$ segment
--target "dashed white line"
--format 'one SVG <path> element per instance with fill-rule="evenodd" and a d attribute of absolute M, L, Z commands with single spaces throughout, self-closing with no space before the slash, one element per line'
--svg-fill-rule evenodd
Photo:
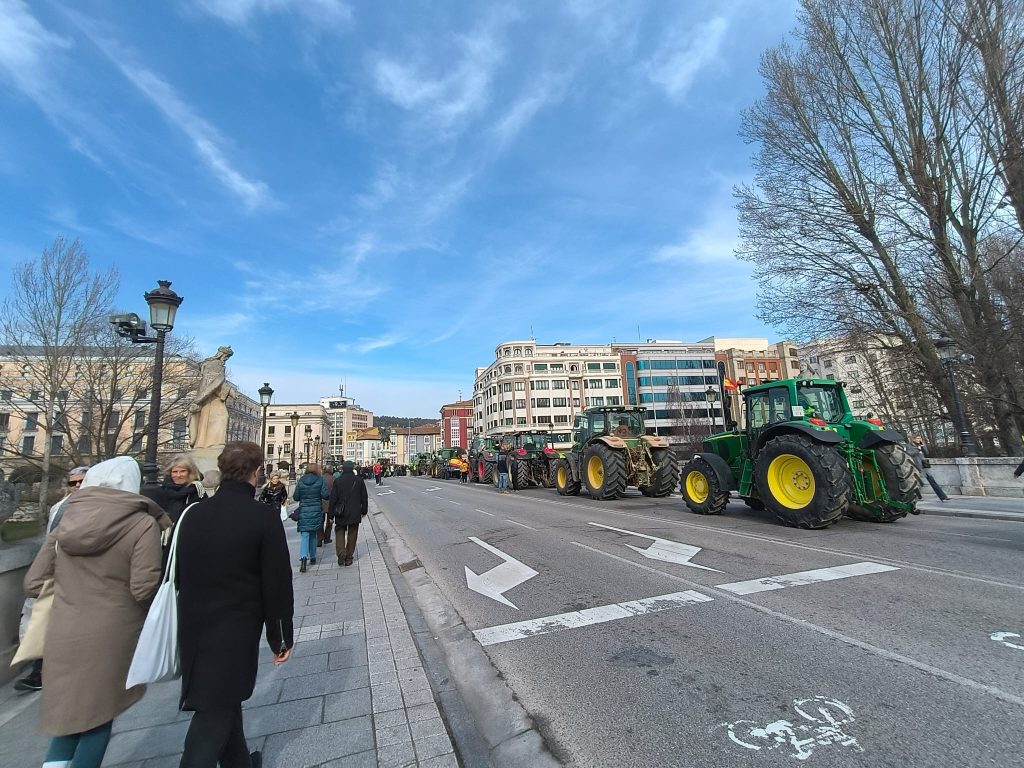
<path fill-rule="evenodd" d="M 477 509 L 473 510 L 489 516 L 495 516 L 495 514 L 481 509 Z"/>
<path fill-rule="evenodd" d="M 514 520 L 510 519 L 506 519 L 506 521 L 515 524 L 533 531 L 539 530 L 530 526 Z"/>

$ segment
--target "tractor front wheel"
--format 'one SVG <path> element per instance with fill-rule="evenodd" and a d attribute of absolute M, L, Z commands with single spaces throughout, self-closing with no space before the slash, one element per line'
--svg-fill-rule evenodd
<path fill-rule="evenodd" d="M 521 490 L 529 486 L 529 477 L 530 479 L 529 468 L 526 462 L 517 460 L 512 463 L 510 475 L 510 481 L 514 490 Z"/>
<path fill-rule="evenodd" d="M 681 479 L 681 494 L 684 502 L 691 511 L 698 514 L 711 515 L 720 515 L 725 509 L 729 500 L 729 492 L 723 489 L 716 474 L 708 463 L 697 456 L 683 466 L 680 473 Z"/>
<path fill-rule="evenodd" d="M 757 456 L 754 469 L 754 478 L 759 497 L 768 509 L 783 523 L 790 526 L 810 529 L 827 527 L 838 520 L 847 510 L 852 492 L 852 479 L 848 468 L 839 452 L 830 446 L 796 434 L 784 434 L 768 441 Z"/>
<path fill-rule="evenodd" d="M 626 487 L 626 472 L 625 457 L 623 451 L 616 450 L 601 442 L 596 442 L 585 450 L 581 473 L 584 483 L 591 498 L 600 500 L 616 498 L 624 494 Z"/>
<path fill-rule="evenodd" d="M 879 472 L 889 499 L 913 506 L 921 499 L 922 477 L 912 458 L 902 444 L 883 444 L 874 449 L 874 454 L 878 469 L 868 460 L 864 462 L 865 489 L 877 499 L 884 499 L 884 495 L 878 481 Z M 907 511 L 886 504 L 882 501 L 874 504 L 867 500 L 865 506 L 851 504 L 846 514 L 855 519 L 877 522 L 891 523 L 907 515 Z"/>
<path fill-rule="evenodd" d="M 479 483 L 493 483 L 494 470 L 492 464 L 482 459 L 478 459 L 477 464 L 477 478 Z"/>
<path fill-rule="evenodd" d="M 574 496 L 580 493 L 581 484 L 578 480 L 574 480 L 569 461 L 563 458 L 556 461 L 553 468 L 554 484 L 558 494 L 564 496 L 569 495 Z"/>
<path fill-rule="evenodd" d="M 679 471 L 677 459 L 667 447 L 660 449 L 652 449 L 651 453 L 655 466 L 651 476 L 651 484 L 640 488 L 643 495 L 653 497 L 665 497 L 670 495 L 676 487 L 679 481 Z"/>

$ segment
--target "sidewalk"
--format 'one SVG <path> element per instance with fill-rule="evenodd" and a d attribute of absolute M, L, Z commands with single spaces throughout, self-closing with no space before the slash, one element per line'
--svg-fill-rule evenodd
<path fill-rule="evenodd" d="M 922 501 L 917 504 L 923 515 L 930 515 L 1024 522 L 1024 498 L 1014 497 L 1001 497 L 952 495 L 947 502 L 942 502 L 933 494 L 929 492 L 923 495 Z"/>
<path fill-rule="evenodd" d="M 269 649 L 261 644 L 261 663 L 254 696 L 244 705 L 246 733 L 250 748 L 263 750 L 265 768 L 422 766 L 426 768 L 457 768 L 459 764 L 377 539 L 369 515 L 361 526 L 355 565 L 347 568 L 337 566 L 333 542 L 320 549 L 323 557 L 303 575 L 294 570 L 296 643 L 291 659 L 279 667 L 272 665 Z M 116 719 L 104 766 L 123 768 L 171 768 L 177 766 L 190 714 L 177 711 L 180 680 L 150 686 L 143 700 Z M 39 768 L 48 740 L 37 732 L 39 693 L 16 693 L 10 683 L 0 690 L 0 766 L 7 768 Z M 290 521 L 286 525 L 293 562 L 297 564 L 298 538 Z"/>

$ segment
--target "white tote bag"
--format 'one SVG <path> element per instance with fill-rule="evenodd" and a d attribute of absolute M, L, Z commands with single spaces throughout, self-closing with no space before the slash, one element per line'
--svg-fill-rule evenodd
<path fill-rule="evenodd" d="M 178 618 L 177 591 L 175 584 L 176 553 L 178 538 L 186 514 L 194 504 L 185 509 L 175 525 L 167 565 L 162 582 L 151 604 L 135 650 L 126 681 L 126 690 L 138 685 L 159 682 L 176 678 L 181 675 L 178 641 Z"/>

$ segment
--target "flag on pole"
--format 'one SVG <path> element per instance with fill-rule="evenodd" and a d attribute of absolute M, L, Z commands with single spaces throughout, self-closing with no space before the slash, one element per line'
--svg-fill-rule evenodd
<path fill-rule="evenodd" d="M 723 388 L 727 390 L 736 390 L 738 387 L 736 383 L 727 377 L 723 377 Z"/>

